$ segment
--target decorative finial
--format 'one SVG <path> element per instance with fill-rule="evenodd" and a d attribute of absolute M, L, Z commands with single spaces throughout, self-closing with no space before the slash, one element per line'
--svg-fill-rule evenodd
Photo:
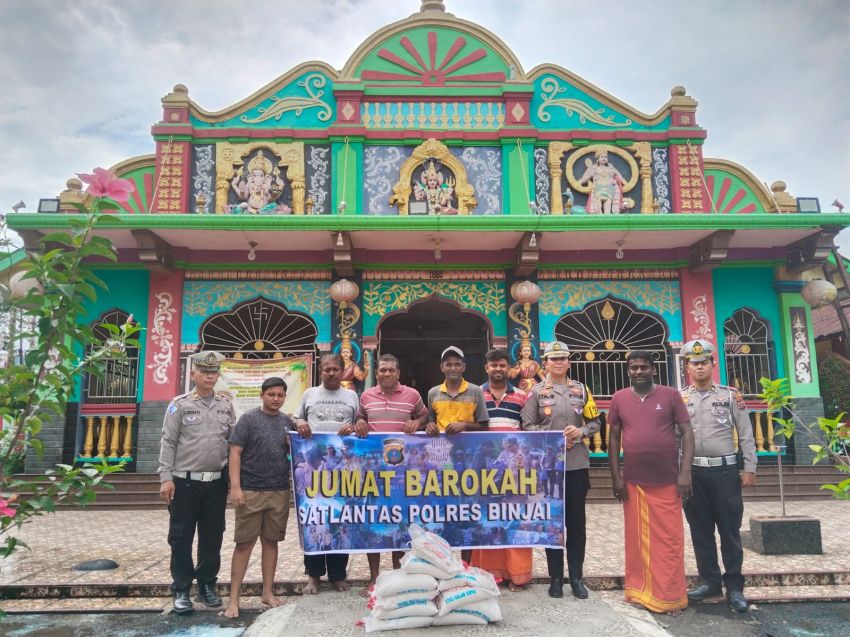
<path fill-rule="evenodd" d="M 680 97 L 686 95 L 686 91 L 685 87 L 681 86 L 676 86 L 671 89 L 671 97 Z"/>
<path fill-rule="evenodd" d="M 445 13 L 445 6 L 444 2 L 437 0 L 422 0 L 421 4 L 420 13 L 431 12 L 440 12 Z"/>

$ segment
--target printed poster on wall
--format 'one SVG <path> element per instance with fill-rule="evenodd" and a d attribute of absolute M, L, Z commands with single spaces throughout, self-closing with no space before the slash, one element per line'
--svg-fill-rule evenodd
<path fill-rule="evenodd" d="M 564 547 L 563 464 L 556 462 L 564 439 L 561 431 L 543 432 L 470 432 L 438 436 L 373 433 L 364 438 L 316 432 L 307 440 L 293 433 L 291 441 L 295 497 L 303 553 L 363 552 L 409 548 L 408 526 L 413 522 L 438 534 L 457 548 L 518 547 Z"/>
<path fill-rule="evenodd" d="M 281 378 L 287 383 L 287 392 L 282 411 L 290 416 L 298 410 L 304 392 L 310 385 L 312 362 L 312 355 L 302 355 L 302 356 L 280 359 L 247 360 L 241 359 L 227 359 L 222 362 L 219 379 L 214 390 L 226 393 L 230 396 L 238 416 L 261 405 L 260 394 L 261 386 L 265 379 L 276 376 Z"/>

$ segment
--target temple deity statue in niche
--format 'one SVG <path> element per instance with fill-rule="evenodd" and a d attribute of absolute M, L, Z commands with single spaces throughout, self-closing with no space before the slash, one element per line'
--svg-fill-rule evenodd
<path fill-rule="evenodd" d="M 519 388 L 528 393 L 539 381 L 544 379 L 540 364 L 533 358 L 533 353 L 531 344 L 528 339 L 522 339 L 520 346 L 519 359 L 509 371 L 509 376 Z"/>
<path fill-rule="evenodd" d="M 415 182 L 413 186 L 413 193 L 415 202 L 424 202 L 426 213 L 430 215 L 437 214 L 450 215 L 459 214 L 453 203 L 455 180 L 453 176 L 444 177 L 442 170 L 438 170 L 433 159 L 427 163 L 421 172 L 419 181 Z"/>
<path fill-rule="evenodd" d="M 606 214 L 619 213 L 627 210 L 634 205 L 631 199 L 623 197 L 623 188 L 626 181 L 618 170 L 613 166 L 609 164 L 608 152 L 603 149 L 595 151 L 596 163 L 592 162 L 589 158 L 585 160 L 586 170 L 577 183 L 583 185 L 592 181 L 592 187 L 589 194 L 586 209 L 589 214 Z"/>
<path fill-rule="evenodd" d="M 242 212 L 252 214 L 291 214 L 291 207 L 277 201 L 283 192 L 285 185 L 280 173 L 280 169 L 264 156 L 263 151 L 259 150 L 256 156 L 248 162 L 246 169 L 241 172 L 237 169 L 231 182 L 231 186 L 240 203 L 226 207 L 226 212 Z"/>

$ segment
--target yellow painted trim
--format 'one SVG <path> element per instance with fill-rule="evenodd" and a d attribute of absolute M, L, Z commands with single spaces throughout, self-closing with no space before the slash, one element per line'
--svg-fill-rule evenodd
<path fill-rule="evenodd" d="M 528 80 L 533 81 L 546 74 L 553 74 L 561 77 L 592 97 L 620 112 L 633 121 L 643 125 L 650 126 L 656 125 L 672 113 L 674 105 L 679 110 L 695 110 L 698 104 L 694 99 L 688 96 L 672 96 L 655 114 L 646 114 L 623 102 L 609 93 L 581 77 L 556 64 L 546 63 L 534 67 L 528 74 Z"/>
<path fill-rule="evenodd" d="M 728 172 L 740 178 L 754 194 L 763 207 L 763 210 L 767 212 L 777 212 L 777 205 L 767 187 L 761 182 L 757 178 L 752 172 L 743 166 L 732 161 L 728 160 L 712 158 L 703 158 L 704 170 L 718 170 Z"/>
<path fill-rule="evenodd" d="M 155 154 L 147 154 L 129 158 L 115 164 L 109 168 L 109 171 L 120 177 L 123 175 L 138 169 L 155 166 L 156 156 Z"/>
<path fill-rule="evenodd" d="M 282 88 L 304 73 L 312 71 L 317 71 L 327 74 L 332 81 L 337 81 L 339 77 L 339 72 L 325 62 L 315 60 L 302 63 L 284 73 L 244 99 L 224 109 L 217 111 L 207 111 L 190 99 L 189 101 L 190 115 L 200 120 L 211 123 L 227 120 L 270 97 Z"/>

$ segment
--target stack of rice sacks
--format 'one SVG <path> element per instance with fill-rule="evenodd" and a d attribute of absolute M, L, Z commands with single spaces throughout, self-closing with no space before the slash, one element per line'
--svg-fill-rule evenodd
<path fill-rule="evenodd" d="M 500 621 L 502 617 L 498 599 L 499 593 L 498 586 L 492 575 L 478 568 L 465 568 L 462 562 L 453 555 L 451 546 L 436 534 L 426 531 L 417 525 L 411 525 L 409 530 L 412 550 L 403 558 L 400 570 L 384 572 L 379 575 L 369 601 L 370 615 L 363 620 L 367 632 L 373 632 L 411 628 L 421 628 L 433 625 L 484 624 Z"/>

